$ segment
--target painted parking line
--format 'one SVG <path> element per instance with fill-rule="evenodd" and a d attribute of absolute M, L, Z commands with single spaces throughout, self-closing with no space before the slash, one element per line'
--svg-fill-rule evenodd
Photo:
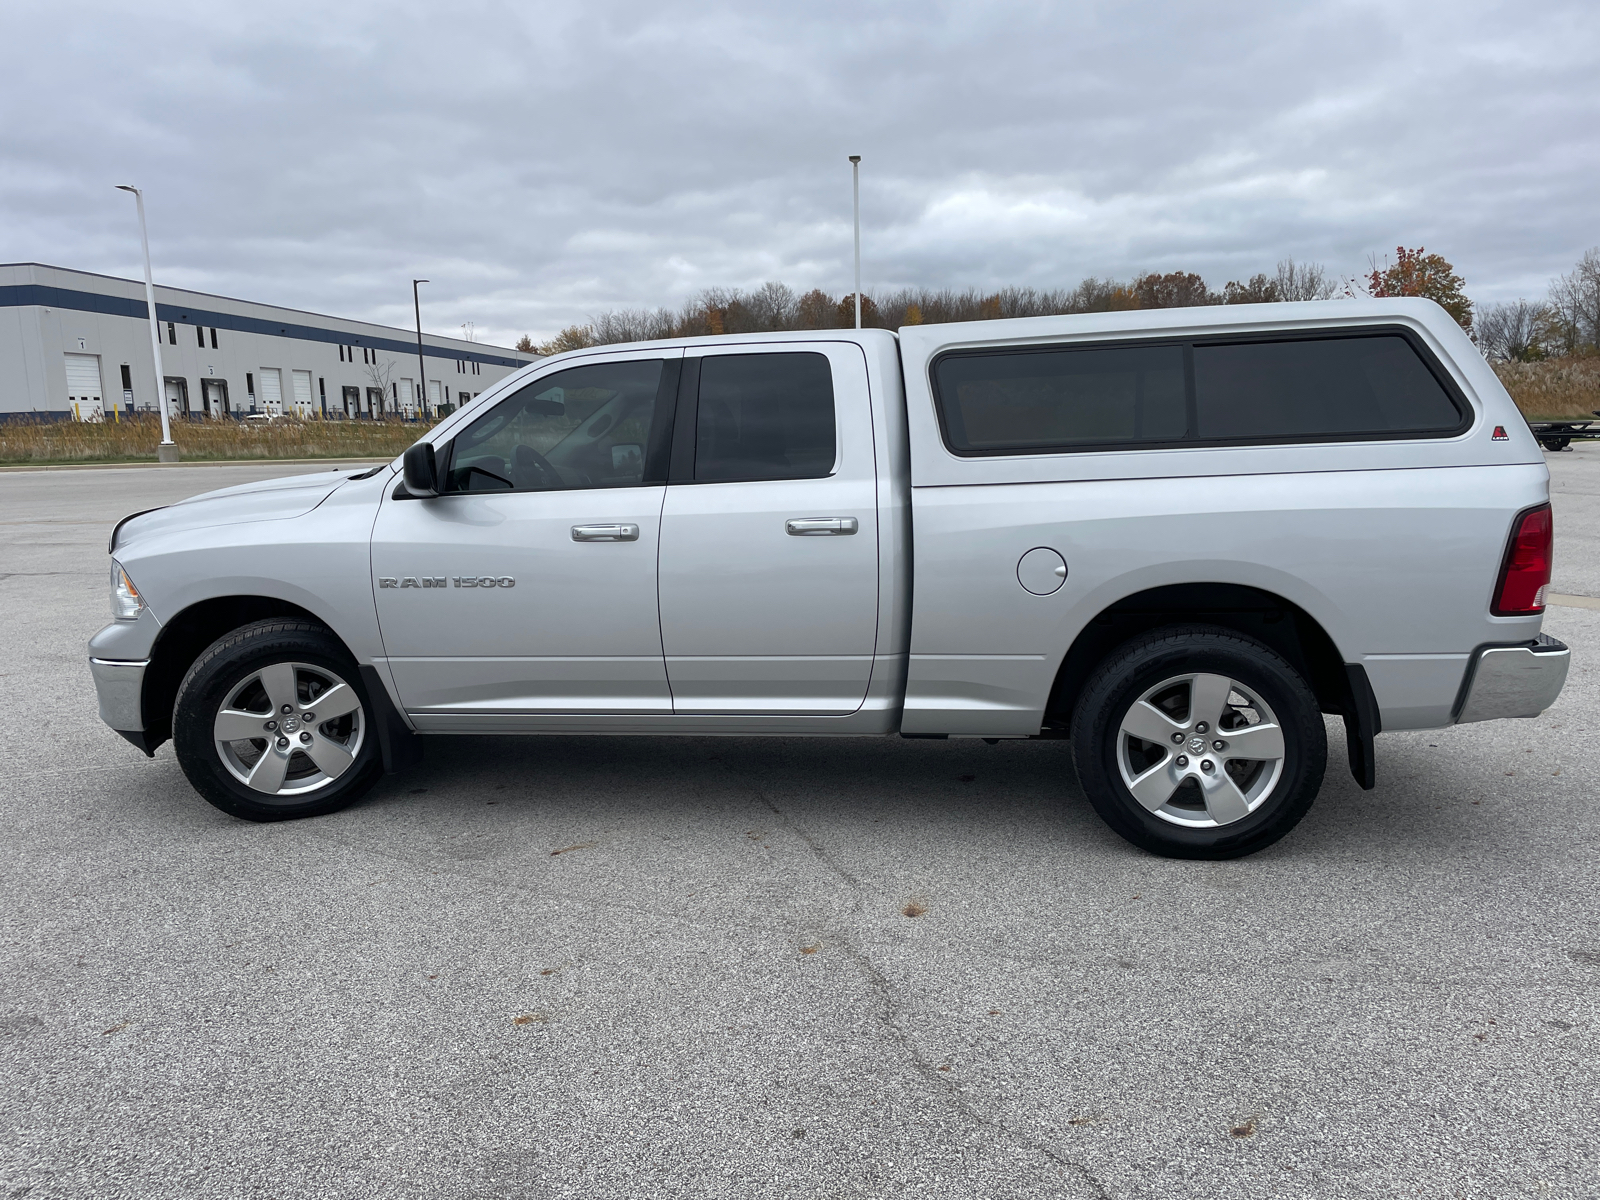
<path fill-rule="evenodd" d="M 1580 595 L 1571 595 L 1547 593 L 1547 604 L 1557 606 L 1600 610 L 1600 598 Z"/>

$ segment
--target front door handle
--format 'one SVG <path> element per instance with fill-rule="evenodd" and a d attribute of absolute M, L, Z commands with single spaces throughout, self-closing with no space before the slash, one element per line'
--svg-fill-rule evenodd
<path fill-rule="evenodd" d="M 804 518 L 790 519 L 785 522 L 786 532 L 792 536 L 851 535 L 858 531 L 858 520 L 853 517 L 831 517 L 827 518 Z"/>
<path fill-rule="evenodd" d="M 617 542 L 638 540 L 640 533 L 639 526 L 635 524 L 594 524 L 590 525 L 579 525 L 571 527 L 571 538 L 577 542 Z"/>

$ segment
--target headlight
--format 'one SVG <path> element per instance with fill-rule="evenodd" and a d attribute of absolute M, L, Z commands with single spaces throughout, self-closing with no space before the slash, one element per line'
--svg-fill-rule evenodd
<path fill-rule="evenodd" d="M 110 602 L 113 618 L 120 620 L 136 620 L 145 606 L 141 595 L 121 566 L 114 559 L 111 564 L 110 587 Z"/>

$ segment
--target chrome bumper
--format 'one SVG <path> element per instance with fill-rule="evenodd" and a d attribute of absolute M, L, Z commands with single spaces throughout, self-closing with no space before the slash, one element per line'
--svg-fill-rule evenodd
<path fill-rule="evenodd" d="M 1533 643 L 1515 646 L 1488 647 L 1479 651 L 1469 669 L 1458 708 L 1457 724 L 1512 717 L 1530 718 L 1538 716 L 1556 700 L 1566 680 L 1570 661 L 1570 649 L 1564 644 L 1542 633 Z"/>
<path fill-rule="evenodd" d="M 124 734 L 142 732 L 145 728 L 142 716 L 142 685 L 148 661 L 123 661 L 99 659 L 91 657 L 89 661 L 97 692 L 100 716 L 111 729 Z"/>

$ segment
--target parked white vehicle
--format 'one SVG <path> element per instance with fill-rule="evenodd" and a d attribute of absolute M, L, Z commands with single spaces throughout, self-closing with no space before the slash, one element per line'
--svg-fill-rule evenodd
<path fill-rule="evenodd" d="M 1325 713 L 1342 716 L 1353 774 L 1371 788 L 1375 734 L 1540 713 L 1561 691 L 1569 651 L 1539 632 L 1552 551 L 1547 467 L 1526 423 L 1464 333 L 1428 301 L 1350 301 L 1103 314 L 873 330 L 718 337 L 595 348 L 534 363 L 438 425 L 392 465 L 234 487 L 125 519 L 111 535 L 113 621 L 89 643 L 103 719 L 148 753 L 168 738 L 195 789 L 223 810 L 255 821 L 329 813 L 416 757 L 423 735 L 562 732 L 1021 738 L 1070 736 L 1081 788 L 1116 832 L 1154 853 L 1212 859 L 1251 853 L 1286 834 L 1311 805 L 1326 767 Z"/>

